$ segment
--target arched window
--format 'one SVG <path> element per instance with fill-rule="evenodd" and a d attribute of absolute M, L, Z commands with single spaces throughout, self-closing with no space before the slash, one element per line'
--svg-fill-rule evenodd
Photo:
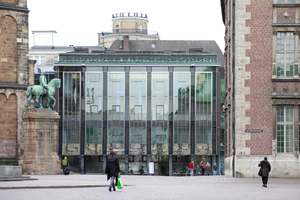
<path fill-rule="evenodd" d="M 11 16 L 4 16 L 4 17 L 0 19 L 0 42 L 1 46 L 0 51 L 1 64 L 0 73 L 0 80 L 10 82 L 16 82 L 17 80 L 17 27 L 17 23 L 15 19 Z"/>

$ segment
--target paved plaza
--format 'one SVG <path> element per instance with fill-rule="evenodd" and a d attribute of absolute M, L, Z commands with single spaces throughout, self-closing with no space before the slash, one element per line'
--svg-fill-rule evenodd
<path fill-rule="evenodd" d="M 300 179 L 288 179 L 270 178 L 268 188 L 262 187 L 261 178 L 228 178 L 224 176 L 205 176 L 183 177 L 154 176 L 124 175 L 122 177 L 124 188 L 115 192 L 108 192 L 108 182 L 105 175 L 95 174 L 84 175 L 78 174 L 66 175 L 31 175 L 30 178 L 36 178 L 39 180 L 23 181 L 4 181 L 0 182 L 0 200 L 51 200 L 62 199 L 66 200 L 70 199 L 75 200 L 80 199 L 84 199 L 88 200 L 93 199 L 165 199 L 239 199 L 239 200 L 252 199 L 259 200 L 268 199 L 272 200 L 281 199 L 298 200 L 300 197 Z"/>

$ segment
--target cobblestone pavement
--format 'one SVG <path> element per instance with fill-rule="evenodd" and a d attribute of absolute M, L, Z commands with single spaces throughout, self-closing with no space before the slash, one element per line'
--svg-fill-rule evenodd
<path fill-rule="evenodd" d="M 93 174 L 86 175 L 74 174 L 69 176 L 59 175 L 31 175 L 31 178 L 36 178 L 39 180 L 27 181 L 6 181 L 0 182 L 0 200 L 52 200 L 61 199 L 68 200 L 87 199 L 85 200 L 96 199 L 113 199 L 111 200 L 123 199 L 203 199 L 207 200 L 212 199 L 223 199 L 254 200 L 262 199 L 279 200 L 283 199 L 296 200 L 300 199 L 300 179 L 287 179 L 269 178 L 268 188 L 262 187 L 261 178 L 228 178 L 224 176 L 205 176 L 183 177 L 151 176 L 144 176 L 132 175 L 122 176 L 124 188 L 115 192 L 108 192 L 108 182 L 105 175 Z"/>

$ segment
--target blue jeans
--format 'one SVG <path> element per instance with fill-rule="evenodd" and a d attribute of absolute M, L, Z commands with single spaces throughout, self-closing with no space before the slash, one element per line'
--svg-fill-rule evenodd
<path fill-rule="evenodd" d="M 193 169 L 190 169 L 190 176 L 193 176 Z"/>
<path fill-rule="evenodd" d="M 216 176 L 216 170 L 213 170 L 213 175 Z"/>

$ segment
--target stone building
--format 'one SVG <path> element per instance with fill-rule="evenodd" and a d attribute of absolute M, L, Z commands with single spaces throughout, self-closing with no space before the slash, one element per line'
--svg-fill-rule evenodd
<path fill-rule="evenodd" d="M 148 30 L 148 18 L 147 14 L 137 13 L 133 13 L 127 12 L 129 13 L 120 13 L 112 14 L 112 27 L 113 27 L 112 31 L 103 31 L 100 33 L 98 33 L 98 45 L 102 45 L 104 47 L 108 49 L 112 44 L 115 40 L 123 40 L 124 35 L 125 36 L 130 40 L 159 40 L 159 37 L 158 32 Z M 126 50 L 127 46 L 127 43 L 124 43 L 124 47 Z"/>
<path fill-rule="evenodd" d="M 226 27 L 225 38 L 225 72 L 226 80 L 225 103 L 223 111 L 226 121 L 225 167 L 227 176 L 246 177 L 256 177 L 258 170 L 257 164 L 266 156 L 273 167 L 270 177 L 300 177 L 299 148 L 299 107 L 300 103 L 299 88 L 299 26 L 300 0 L 294 0 L 221 0 L 223 20 Z"/>
<path fill-rule="evenodd" d="M 0 164 L 5 165 L 22 165 L 22 161 L 21 158 L 23 153 L 21 150 L 19 145 L 22 137 L 22 119 L 21 117 L 26 105 L 27 101 L 25 93 L 28 86 L 33 84 L 34 81 L 33 72 L 35 61 L 28 61 L 28 15 L 27 0 L 2 0 L 0 3 L 0 105 L 1 109 L 0 120 Z"/>

